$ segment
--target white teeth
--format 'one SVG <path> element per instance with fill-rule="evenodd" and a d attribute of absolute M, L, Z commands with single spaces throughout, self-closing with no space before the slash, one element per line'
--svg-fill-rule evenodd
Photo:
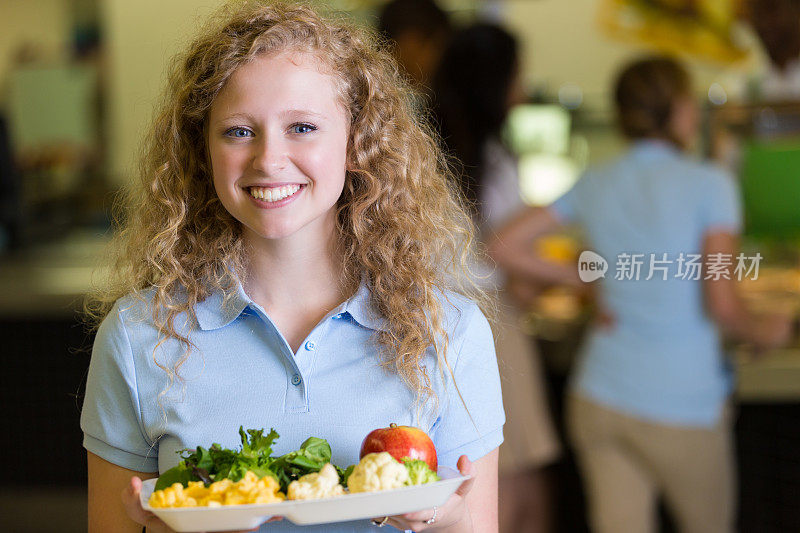
<path fill-rule="evenodd" d="M 264 200 L 268 202 L 276 202 L 294 194 L 300 189 L 300 185 L 288 185 L 290 186 L 273 187 L 269 188 L 265 187 L 250 187 L 249 191 L 252 197 Z"/>

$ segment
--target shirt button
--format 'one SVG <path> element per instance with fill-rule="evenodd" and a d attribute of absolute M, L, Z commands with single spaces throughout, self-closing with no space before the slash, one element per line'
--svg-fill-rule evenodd
<path fill-rule="evenodd" d="M 302 381 L 300 375 L 298 374 L 294 374 L 292 377 L 291 382 L 293 385 L 298 386 L 301 382 Z"/>
<path fill-rule="evenodd" d="M 305 344 L 305 348 L 309 351 L 312 351 L 316 349 L 316 345 L 313 341 L 309 341 Z"/>

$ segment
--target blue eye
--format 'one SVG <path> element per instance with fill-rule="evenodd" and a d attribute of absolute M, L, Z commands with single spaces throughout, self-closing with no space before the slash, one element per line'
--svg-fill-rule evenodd
<path fill-rule="evenodd" d="M 237 138 L 244 138 L 248 137 L 252 135 L 252 133 L 249 129 L 241 127 L 235 127 L 226 131 L 225 134 L 227 136 Z"/>
<path fill-rule="evenodd" d="M 291 128 L 294 133 L 302 134 L 309 133 L 317 129 L 316 127 L 310 124 L 301 123 L 299 124 L 294 124 Z"/>

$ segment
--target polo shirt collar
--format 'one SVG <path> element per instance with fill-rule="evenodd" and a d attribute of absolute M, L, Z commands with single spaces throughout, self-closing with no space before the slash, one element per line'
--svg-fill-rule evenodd
<path fill-rule="evenodd" d="M 195 312 L 200 330 L 213 330 L 226 326 L 235 320 L 249 305 L 252 302 L 243 289 L 238 280 L 236 283 L 237 291 L 226 300 L 223 291 L 216 289 L 204 300 L 196 304 L 195 308 Z"/>
<path fill-rule="evenodd" d="M 646 160 L 667 156 L 673 156 L 679 152 L 678 148 L 668 141 L 657 139 L 640 139 L 633 143 L 631 150 L 635 157 Z"/>
<path fill-rule="evenodd" d="M 212 330 L 221 328 L 229 324 L 241 315 L 243 311 L 253 303 L 249 296 L 245 293 L 241 283 L 236 282 L 236 292 L 226 300 L 221 290 L 215 290 L 204 300 L 195 305 L 195 311 L 198 324 L 201 330 Z M 388 329 L 387 321 L 380 314 L 371 302 L 371 294 L 367 282 L 363 281 L 354 295 L 343 303 L 334 313 L 347 314 L 353 318 L 359 325 L 376 331 Z"/>
<path fill-rule="evenodd" d="M 371 294 L 367 281 L 363 280 L 355 294 L 343 304 L 342 313 L 348 313 L 357 323 L 366 328 L 378 331 L 388 331 L 388 326 L 387 321 L 378 311 L 373 304 L 371 298 Z"/>

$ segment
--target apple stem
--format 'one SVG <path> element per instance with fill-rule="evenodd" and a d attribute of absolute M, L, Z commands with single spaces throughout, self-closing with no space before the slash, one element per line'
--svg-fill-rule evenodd
<path fill-rule="evenodd" d="M 390 428 L 396 428 L 397 426 L 397 424 L 395 423 L 390 423 Z"/>

